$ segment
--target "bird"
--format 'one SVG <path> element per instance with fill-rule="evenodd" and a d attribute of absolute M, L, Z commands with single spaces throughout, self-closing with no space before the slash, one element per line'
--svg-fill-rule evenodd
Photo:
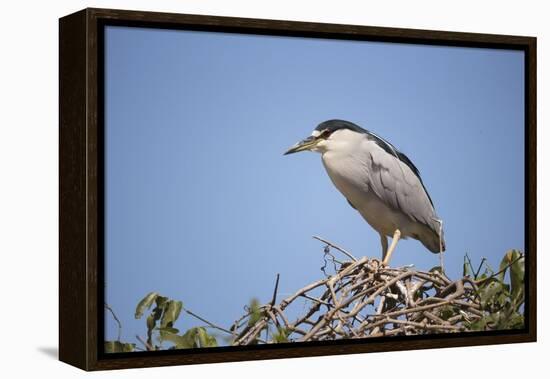
<path fill-rule="evenodd" d="M 433 202 L 424 184 L 419 171 L 410 159 L 389 142 L 376 134 L 349 121 L 337 119 L 321 122 L 309 136 L 289 148 L 284 155 L 307 151 L 320 153 L 322 162 L 331 181 L 347 201 L 380 236 L 382 251 L 382 265 L 388 265 L 399 239 L 412 238 L 418 240 L 432 253 L 443 253 L 445 249 L 442 220 L 437 216 Z M 388 237 L 392 237 L 391 245 L 388 247 Z"/>

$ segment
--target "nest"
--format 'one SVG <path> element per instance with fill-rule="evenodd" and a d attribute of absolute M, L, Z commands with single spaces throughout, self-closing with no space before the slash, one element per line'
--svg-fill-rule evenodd
<path fill-rule="evenodd" d="M 467 331 L 469 325 L 483 316 L 475 282 L 467 276 L 453 281 L 439 269 L 428 271 L 419 271 L 410 266 L 395 268 L 385 266 L 377 259 L 362 258 L 357 260 L 351 254 L 327 241 L 317 238 L 327 244 L 324 251 L 325 264 L 322 268 L 325 277 L 300 289 L 290 296 L 277 303 L 278 276 L 271 302 L 249 310 L 246 314 L 234 323 L 231 330 L 234 334 L 233 345 L 246 345 L 268 343 L 317 341 L 442 333 L 451 333 Z M 331 246 L 346 256 L 346 260 L 338 260 L 330 251 Z"/>

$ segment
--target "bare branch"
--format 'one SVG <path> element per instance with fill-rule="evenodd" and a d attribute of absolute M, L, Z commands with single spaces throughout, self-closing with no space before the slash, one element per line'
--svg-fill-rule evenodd
<path fill-rule="evenodd" d="M 200 320 L 205 323 L 209 326 L 213 328 L 224 332 L 235 336 L 237 334 L 236 333 L 224 328 L 217 325 L 209 321 L 202 317 L 187 309 L 182 307 L 182 310 L 188 314 Z"/>
<path fill-rule="evenodd" d="M 482 284 L 487 281 L 499 275 L 504 272 L 510 267 L 520 260 L 524 258 L 524 254 L 520 254 L 519 257 L 514 260 L 507 265 L 503 268 L 497 272 L 486 278 L 475 281 L 476 284 L 478 285 Z"/>
<path fill-rule="evenodd" d="M 145 347 L 147 351 L 151 351 L 155 350 L 154 347 L 147 342 L 142 339 L 139 335 L 136 335 L 137 340 L 142 343 Z"/>
<path fill-rule="evenodd" d="M 329 246 L 334 248 L 339 251 L 345 255 L 353 261 L 357 261 L 357 259 L 351 254 L 342 248 L 322 238 L 317 236 L 313 236 L 313 238 L 318 240 L 328 245 Z"/>
<path fill-rule="evenodd" d="M 277 273 L 276 278 L 275 287 L 273 292 L 273 296 L 270 304 L 272 305 L 270 306 L 274 306 L 276 301 L 277 293 L 279 282 L 280 275 L 281 274 Z"/>
<path fill-rule="evenodd" d="M 239 335 L 232 344 L 239 345 L 276 342 L 272 340 L 261 341 L 258 337 L 261 331 L 274 327 L 283 326 L 288 333 L 288 341 L 312 341 L 333 340 L 339 338 L 368 338 L 382 336 L 463 332 L 468 324 L 484 316 L 477 291 L 478 282 L 468 277 L 452 280 L 440 272 L 419 271 L 409 266 L 394 268 L 383 266 L 378 259 L 363 258 L 359 259 L 325 239 L 315 236 L 314 238 L 345 254 L 351 260 L 341 262 L 334 260 L 335 265 L 331 272 L 325 265 L 326 277 L 303 287 L 277 304 L 278 274 L 272 300 L 260 308 L 264 315 L 258 320 L 254 320 L 252 326 L 248 323 L 252 315 L 248 314 L 236 321 L 232 328 L 234 335 Z M 299 316 L 294 320 L 289 320 L 290 314 Z M 305 301 L 306 308 L 299 300 Z"/>
<path fill-rule="evenodd" d="M 120 341 L 121 337 L 122 328 L 122 324 L 118 317 L 116 315 L 112 308 L 106 303 L 104 303 L 104 307 L 109 311 L 118 325 L 117 341 Z"/>

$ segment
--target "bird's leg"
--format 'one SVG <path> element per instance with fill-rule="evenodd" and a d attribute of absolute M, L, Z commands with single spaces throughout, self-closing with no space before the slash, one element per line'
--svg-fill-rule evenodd
<path fill-rule="evenodd" d="M 384 257 L 382 264 L 384 265 L 388 264 L 392 254 L 401 236 L 401 233 L 399 229 L 396 229 L 393 236 L 391 244 L 387 251 L 387 252 Z"/>
<path fill-rule="evenodd" d="M 382 260 L 384 260 L 388 250 L 388 243 L 387 238 L 384 234 L 380 233 L 380 237 L 382 248 Z"/>

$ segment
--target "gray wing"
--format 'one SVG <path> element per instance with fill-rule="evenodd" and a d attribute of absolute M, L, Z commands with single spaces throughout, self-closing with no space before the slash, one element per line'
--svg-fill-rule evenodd
<path fill-rule="evenodd" d="M 369 186 L 379 198 L 391 207 L 402 212 L 414 220 L 433 228 L 435 227 L 437 217 L 430 198 L 420 178 L 414 165 L 411 167 L 400 158 L 396 151 L 389 152 L 385 149 L 379 146 L 377 142 L 367 139 L 364 143 L 368 144 L 368 150 L 370 155 L 369 180 Z M 412 163 L 405 155 L 406 160 L 412 165 Z"/>

